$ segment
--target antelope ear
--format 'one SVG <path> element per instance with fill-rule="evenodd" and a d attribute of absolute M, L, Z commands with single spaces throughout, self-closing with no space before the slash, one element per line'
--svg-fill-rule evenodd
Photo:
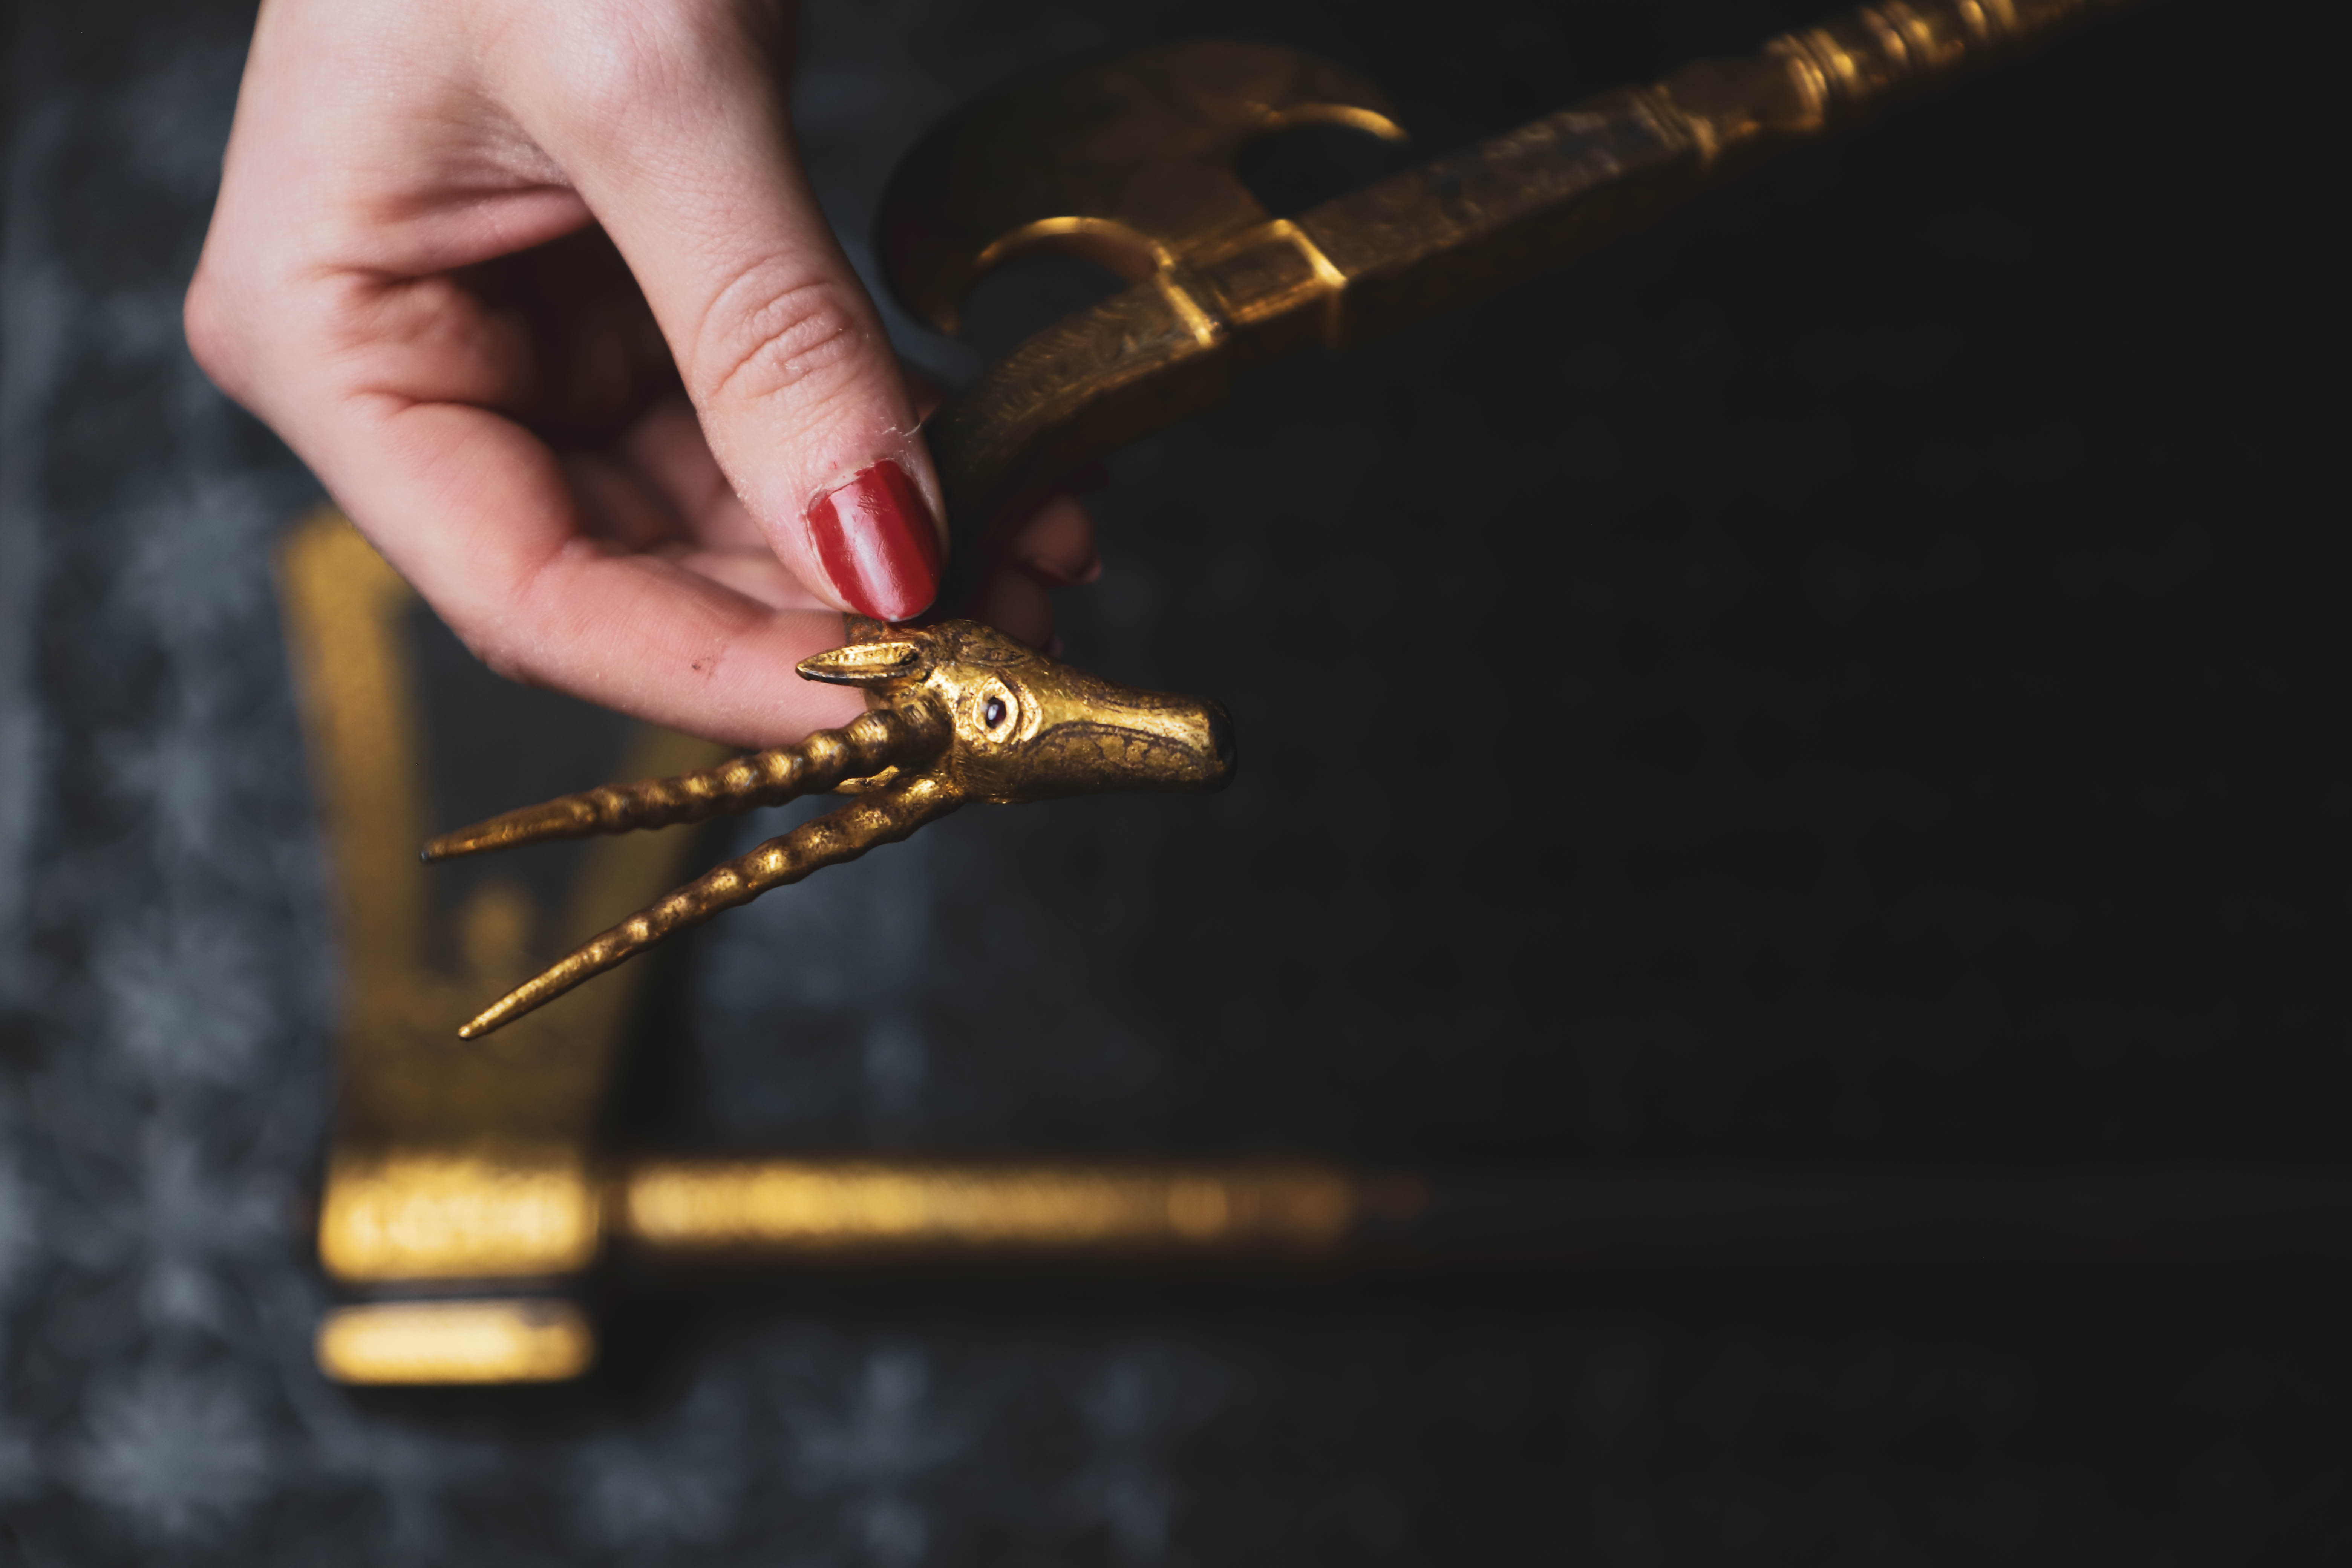
<path fill-rule="evenodd" d="M 928 672 L 929 662 L 926 644 L 907 638 L 887 638 L 840 647 L 810 657 L 797 664 L 797 671 L 805 679 L 872 688 L 919 678 Z"/>

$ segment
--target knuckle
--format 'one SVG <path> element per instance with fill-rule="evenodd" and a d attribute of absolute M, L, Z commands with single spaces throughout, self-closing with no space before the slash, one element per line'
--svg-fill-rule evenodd
<path fill-rule="evenodd" d="M 579 42 L 564 83 L 564 94 L 591 122 L 623 123 L 655 106 L 678 101 L 698 92 L 715 68 L 723 67 L 740 45 L 730 7 L 725 5 L 618 4 L 600 7 L 593 24 L 583 26 L 573 35 Z"/>
<path fill-rule="evenodd" d="M 721 295 L 713 306 L 697 353 L 697 397 L 703 402 L 790 400 L 801 404 L 821 403 L 841 395 L 854 379 L 870 333 L 864 310 L 846 285 L 832 279 L 796 276 L 778 263 L 751 268 Z"/>
<path fill-rule="evenodd" d="M 217 275 L 208 268 L 200 268 L 192 281 L 183 302 L 183 329 L 190 352 L 199 368 L 230 396 L 242 399 L 245 389 L 244 362 L 246 356 L 243 332 Z"/>
<path fill-rule="evenodd" d="M 517 684 L 535 687 L 543 684 L 538 666 L 528 655 L 526 644 L 492 626 L 478 625 L 454 628 L 462 645 L 478 661 L 498 677 Z"/>

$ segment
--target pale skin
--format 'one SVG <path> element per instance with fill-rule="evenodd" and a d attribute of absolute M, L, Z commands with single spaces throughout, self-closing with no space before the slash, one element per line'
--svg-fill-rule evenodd
<path fill-rule="evenodd" d="M 559 689 L 644 718 L 746 747 L 790 743 L 862 711 L 859 692 L 797 679 L 797 662 L 841 642 L 844 599 L 813 550 L 803 519 L 813 499 L 880 460 L 898 463 L 937 517 L 939 484 L 918 428 L 928 400 L 909 385 L 801 172 L 787 112 L 791 6 L 735 0 L 265 0 L 247 61 L 218 204 L 185 307 L 189 343 L 207 374 L 282 436 L 388 559 L 484 661 L 510 678 Z M 1051 636 L 1050 587 L 1089 579 L 1097 569 L 1091 522 L 1065 497 L 1030 518 L 981 592 L 980 615 L 1034 645 Z"/>

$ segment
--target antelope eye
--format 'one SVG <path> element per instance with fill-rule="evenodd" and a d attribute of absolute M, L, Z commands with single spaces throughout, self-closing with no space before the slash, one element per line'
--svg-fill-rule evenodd
<path fill-rule="evenodd" d="M 992 730 L 1002 726 L 1007 716 L 1007 705 L 1002 698 L 992 696 L 986 701 L 983 710 L 984 722 Z"/>

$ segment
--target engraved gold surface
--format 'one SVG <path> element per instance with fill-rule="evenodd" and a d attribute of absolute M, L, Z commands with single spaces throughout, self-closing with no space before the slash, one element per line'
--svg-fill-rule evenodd
<path fill-rule="evenodd" d="M 1360 1207 L 1356 1187 L 1341 1174 L 1307 1168 L 1248 1170 L 1127 1170 L 1113 1166 L 1005 1166 L 867 1163 L 653 1161 L 634 1168 L 617 1184 L 614 1226 L 631 1243 L 674 1258 L 706 1252 L 811 1254 L 836 1250 L 1229 1247 L 1274 1244 L 1309 1249 L 1334 1245 L 1345 1236 Z"/>
<path fill-rule="evenodd" d="M 581 1310 L 567 1302 L 537 1300 L 376 1303 L 334 1309 L 322 1321 L 314 1340 L 315 1361 L 326 1376 L 351 1384 L 511 1384 L 563 1381 L 583 1375 L 594 1362 L 596 1336 Z"/>
<path fill-rule="evenodd" d="M 1059 248 L 1105 262 L 1134 286 L 1033 336 L 941 409 L 929 426 L 952 518 L 979 528 L 1021 514 L 1075 468 L 1221 402 L 1236 373 L 1317 342 L 1341 348 L 1480 300 L 1629 235 L 1723 181 L 1989 62 L 2020 52 L 2130 0 L 1916 0 L 1866 5 L 1769 41 L 1749 58 L 1699 60 L 1650 84 L 1602 93 L 1475 147 L 1325 203 L 1293 219 L 1269 218 L 1234 174 L 1234 158 L 1251 142 L 1287 124 L 1321 120 L 1396 135 L 1385 99 L 1349 71 L 1286 49 L 1220 42 L 1172 44 L 1081 63 L 988 99 L 936 131 L 912 153 L 885 196 L 881 253 L 891 285 L 917 315 L 950 332 L 966 293 L 989 269 L 1023 252 Z"/>
<path fill-rule="evenodd" d="M 1385 93 L 1357 73 L 1299 51 L 1261 44 L 1212 41 L 1133 49 L 1056 78 L 1051 89 L 1002 94 L 982 101 L 918 148 L 896 172 L 884 205 L 883 244 L 894 259 L 894 281 L 918 316 L 952 333 L 965 296 L 991 269 L 1024 256 L 1050 252 L 1081 255 L 1136 280 L 1150 279 L 1264 221 L 1265 215 L 1231 172 L 1250 143 L 1295 125 L 1340 122 L 1393 141 L 1402 137 Z"/>
<path fill-rule="evenodd" d="M 457 1033 L 469 1040 L 500 1028 L 672 934 L 767 892 L 903 837 L 971 802 L 1006 805 L 1115 791 L 1207 791 L 1230 779 L 1234 755 L 1229 718 L 1216 703 L 1119 687 L 1063 665 L 989 627 L 965 620 L 898 630 L 852 616 L 849 645 L 803 661 L 803 678 L 863 688 L 875 708 L 845 728 L 682 776 L 589 791 L 514 812 L 434 839 L 424 851 L 430 861 L 532 843 L 668 825 L 832 790 L 853 796 L 845 805 L 723 865 L 587 942 L 470 1019 Z"/>

